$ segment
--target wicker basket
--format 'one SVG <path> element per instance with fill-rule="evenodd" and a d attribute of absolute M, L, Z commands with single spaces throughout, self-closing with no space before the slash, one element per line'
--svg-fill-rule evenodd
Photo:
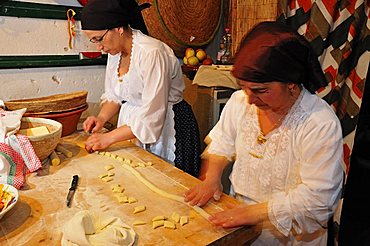
<path fill-rule="evenodd" d="M 48 134 L 37 136 L 28 136 L 29 139 L 34 149 L 36 154 L 40 159 L 42 161 L 46 159 L 56 147 L 60 140 L 62 132 L 62 124 L 56 121 L 48 119 L 40 118 L 27 117 L 23 117 L 21 123 L 21 129 L 31 128 L 41 126 L 46 126 L 50 133 Z"/>
<path fill-rule="evenodd" d="M 139 0 L 138 3 L 150 2 L 152 6 L 142 11 L 143 17 L 150 35 L 168 44 L 174 51 L 177 57 L 183 57 L 185 48 L 190 46 L 195 47 L 201 47 L 206 45 L 212 41 L 219 28 L 222 12 L 222 5 L 224 0 L 146 0 Z"/>
<path fill-rule="evenodd" d="M 5 102 L 5 106 L 6 106 L 8 110 L 15 110 L 23 108 L 27 108 L 27 113 L 36 113 L 43 114 L 51 112 L 60 112 L 75 109 L 80 107 L 86 104 L 87 95 L 87 91 L 78 91 L 72 93 L 51 95 L 51 96 L 36 98 L 16 100 L 13 100 Z"/>

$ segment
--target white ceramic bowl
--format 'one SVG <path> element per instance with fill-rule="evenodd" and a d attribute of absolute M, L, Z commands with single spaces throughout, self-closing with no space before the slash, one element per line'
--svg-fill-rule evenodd
<path fill-rule="evenodd" d="M 10 185 L 6 184 L 3 184 L 3 190 L 7 191 L 9 193 L 14 196 L 13 201 L 12 199 L 11 204 L 8 205 L 7 208 L 3 209 L 0 213 L 0 219 L 9 211 L 14 207 L 17 202 L 19 198 L 18 190 L 14 187 Z"/>

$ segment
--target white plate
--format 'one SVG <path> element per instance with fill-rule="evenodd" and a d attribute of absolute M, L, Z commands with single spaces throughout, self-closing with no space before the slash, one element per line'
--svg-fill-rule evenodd
<path fill-rule="evenodd" d="M 17 202 L 19 198 L 18 190 L 14 187 L 10 185 L 6 184 L 2 184 L 4 185 L 3 190 L 7 191 L 8 192 L 15 197 L 13 199 L 11 202 L 12 203 L 8 205 L 6 209 L 1 211 L 0 214 L 0 219 L 9 211 L 14 207 Z"/>

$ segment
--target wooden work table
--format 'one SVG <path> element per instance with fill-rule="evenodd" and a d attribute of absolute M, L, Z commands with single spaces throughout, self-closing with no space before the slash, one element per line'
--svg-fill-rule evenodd
<path fill-rule="evenodd" d="M 133 227 L 137 235 L 136 245 L 241 245 L 254 239 L 260 231 L 258 226 L 236 228 L 227 230 L 212 224 L 196 212 L 189 206 L 180 202 L 174 201 L 154 193 L 129 172 L 122 167 L 122 162 L 107 156 L 87 153 L 83 147 L 87 136 L 80 132 L 64 138 L 62 144 L 73 153 L 73 158 L 66 158 L 60 155 L 62 162 L 59 166 L 44 165 L 42 170 L 28 175 L 25 187 L 20 192 L 20 198 L 15 207 L 4 216 L 0 222 L 0 245 L 61 245 L 62 227 L 68 221 L 80 210 L 99 211 L 118 217 L 131 226 L 135 220 L 147 221 L 147 224 Z M 144 177 L 158 187 L 170 193 L 182 196 L 187 189 L 200 181 L 164 161 L 129 142 L 123 142 L 110 147 L 107 151 L 137 162 L 152 162 L 153 166 L 136 168 Z M 163 228 L 152 229 L 151 219 L 158 215 L 164 215 L 170 217 L 173 212 L 191 217 L 189 223 L 174 230 Z M 120 204 L 114 196 L 110 187 L 115 184 L 119 184 L 125 188 L 125 193 L 136 198 L 138 202 L 130 204 L 126 203 Z M 224 195 L 219 202 L 211 202 L 204 207 L 205 211 L 211 214 L 225 209 L 228 205 L 239 203 L 228 196 Z M 71 184 L 72 176 L 77 174 L 80 178 L 79 185 L 70 208 L 66 207 L 66 197 Z M 101 180 L 98 176 L 107 172 L 104 168 L 107 165 L 114 165 L 113 181 L 107 183 Z M 138 214 L 133 214 L 134 206 L 145 205 L 147 210 Z"/>

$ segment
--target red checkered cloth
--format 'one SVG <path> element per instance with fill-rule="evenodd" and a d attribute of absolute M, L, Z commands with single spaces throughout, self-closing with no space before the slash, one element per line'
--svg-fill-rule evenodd
<path fill-rule="evenodd" d="M 1 178 L 6 178 L 6 182 L 11 185 L 12 185 L 18 189 L 19 189 L 23 186 L 25 181 L 24 174 L 25 163 L 21 155 L 16 151 L 8 145 L 0 142 L 0 154 L 6 158 L 10 166 L 10 169 L 8 174 L 7 177 L 3 177 Z"/>
<path fill-rule="evenodd" d="M 18 141 L 20 149 L 21 154 L 23 158 L 28 169 L 27 173 L 28 172 L 33 172 L 41 168 L 42 164 L 40 160 L 37 156 L 27 136 L 18 134 L 17 133 L 16 137 Z"/>

